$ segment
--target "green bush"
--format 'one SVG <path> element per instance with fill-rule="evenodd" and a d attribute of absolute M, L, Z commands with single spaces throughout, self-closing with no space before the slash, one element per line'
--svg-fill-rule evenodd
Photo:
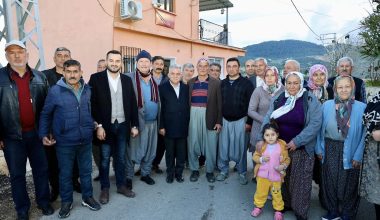
<path fill-rule="evenodd" d="M 371 81 L 373 80 L 370 80 L 366 81 L 366 86 L 380 87 L 380 80 L 375 80 Z"/>

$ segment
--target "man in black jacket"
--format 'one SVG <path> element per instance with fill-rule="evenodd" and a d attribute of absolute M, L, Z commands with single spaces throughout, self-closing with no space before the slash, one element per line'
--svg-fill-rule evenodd
<path fill-rule="evenodd" d="M 126 179 L 126 169 L 133 169 L 130 155 L 126 154 L 126 149 L 129 142 L 130 136 L 134 137 L 138 135 L 138 117 L 136 97 L 133 88 L 131 79 L 125 75 L 120 73 L 122 62 L 122 57 L 120 51 L 112 50 L 107 53 L 106 59 L 107 67 L 105 71 L 92 74 L 90 78 L 89 84 L 92 88 L 91 102 L 92 114 L 94 119 L 97 124 L 96 136 L 101 142 L 101 159 L 100 178 L 101 192 L 99 200 L 101 204 L 105 204 L 109 202 L 109 190 L 110 186 L 109 175 L 109 171 L 111 152 L 115 163 L 114 167 L 117 187 L 117 192 L 128 197 L 134 197 L 135 193 L 132 190 L 132 179 Z"/>
<path fill-rule="evenodd" d="M 54 210 L 49 203 L 48 166 L 43 147 L 38 137 L 38 126 L 39 116 L 44 104 L 48 89 L 48 83 L 45 76 L 40 72 L 29 67 L 27 63 L 29 55 L 24 44 L 20 41 L 12 40 L 5 45 L 6 58 L 9 62 L 7 66 L 0 69 L 0 104 L 1 108 L 0 113 L 0 147 L 4 152 L 5 159 L 10 173 L 10 179 L 13 199 L 17 213 L 17 219 L 29 219 L 30 202 L 26 186 L 26 162 L 28 158 L 32 169 L 37 204 L 44 215 L 50 215 L 54 213 Z"/>
<path fill-rule="evenodd" d="M 169 67 L 169 81 L 159 86 L 161 104 L 160 125 L 159 133 L 164 137 L 166 152 L 165 157 L 167 169 L 167 177 L 166 179 L 167 183 L 172 183 L 175 177 L 177 182 L 184 182 L 184 179 L 182 175 L 184 167 L 186 154 L 186 143 L 187 139 L 190 114 L 189 99 L 189 91 L 188 86 L 181 82 L 181 66 L 174 65 Z"/>

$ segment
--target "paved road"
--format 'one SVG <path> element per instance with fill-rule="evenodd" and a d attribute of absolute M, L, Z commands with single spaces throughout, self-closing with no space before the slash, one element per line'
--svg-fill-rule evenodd
<path fill-rule="evenodd" d="M 239 184 L 237 173 L 231 172 L 229 178 L 224 182 L 216 182 L 212 184 L 208 183 L 205 177 L 205 171 L 201 170 L 201 176 L 198 182 L 193 183 L 189 181 L 190 171 L 185 169 L 185 182 L 169 184 L 165 183 L 165 174 L 160 175 L 156 174 L 152 176 L 156 181 L 155 185 L 149 186 L 135 177 L 133 184 L 136 194 L 136 198 L 130 199 L 116 193 L 115 185 L 112 185 L 109 204 L 103 205 L 101 210 L 95 212 L 80 206 L 80 195 L 75 193 L 74 206 L 69 219 L 105 219 L 109 220 L 124 219 L 143 220 L 147 219 L 168 220 L 226 220 L 255 219 L 249 215 L 253 207 L 252 201 L 252 197 L 255 191 L 256 186 L 252 181 L 247 185 L 243 186 Z M 309 215 L 309 220 L 319 219 L 325 212 L 320 208 L 317 198 L 317 186 L 313 186 L 312 206 Z M 374 207 L 362 199 L 357 219 L 368 220 L 375 220 L 374 213 Z M 271 202 L 267 202 L 263 214 L 257 219 L 264 220 L 273 220 L 273 213 Z M 59 202 L 55 202 L 53 206 L 57 209 L 53 216 L 43 217 L 40 219 L 58 219 Z M 94 182 L 94 194 L 96 199 L 99 197 L 99 182 Z M 285 213 L 285 219 L 293 220 L 295 218 L 292 212 Z M 163 162 L 160 167 L 164 167 Z M 112 179 L 113 184 L 116 181 Z M 248 169 L 251 171 L 252 167 Z"/>

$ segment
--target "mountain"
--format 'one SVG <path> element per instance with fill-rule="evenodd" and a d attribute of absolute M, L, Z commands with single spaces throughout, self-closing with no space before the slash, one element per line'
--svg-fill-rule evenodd
<path fill-rule="evenodd" d="M 246 56 L 239 59 L 243 63 L 248 59 L 253 59 L 259 57 L 264 57 L 269 61 L 269 65 L 277 66 L 278 68 L 282 69 L 285 59 L 294 59 L 300 62 L 302 71 L 308 68 L 313 64 L 320 63 L 326 65 L 328 65 L 326 58 L 323 56 L 326 54 L 326 50 L 324 46 L 309 42 L 296 40 L 282 40 L 280 41 L 269 41 L 251 45 L 244 47 L 246 51 Z"/>

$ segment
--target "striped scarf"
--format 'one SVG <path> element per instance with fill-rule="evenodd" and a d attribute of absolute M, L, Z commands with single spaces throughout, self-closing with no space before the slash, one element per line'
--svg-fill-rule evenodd
<path fill-rule="evenodd" d="M 140 81 L 140 75 L 142 75 L 140 71 L 136 68 L 135 76 L 137 91 L 138 104 L 138 108 L 142 108 L 143 106 L 143 100 L 141 88 Z M 149 80 L 150 81 L 151 91 L 151 101 L 158 103 L 158 87 L 152 76 L 151 76 Z"/>

